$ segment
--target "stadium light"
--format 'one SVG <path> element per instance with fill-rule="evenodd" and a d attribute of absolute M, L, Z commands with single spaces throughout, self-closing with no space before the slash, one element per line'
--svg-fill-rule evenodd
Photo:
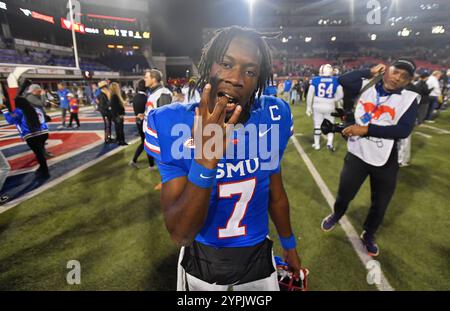
<path fill-rule="evenodd" d="M 310 37 L 305 37 L 305 42 L 307 43 L 311 41 L 313 39 Z"/>
<path fill-rule="evenodd" d="M 331 41 L 336 41 L 336 36 L 332 36 L 331 39 Z"/>
<path fill-rule="evenodd" d="M 409 29 L 405 27 L 406 28 L 401 29 L 403 30 L 398 31 L 398 36 L 406 37 L 410 35 L 411 31 L 411 29 Z"/>
<path fill-rule="evenodd" d="M 287 43 L 289 39 L 285 37 L 284 37 L 281 39 L 282 43 Z"/>
<path fill-rule="evenodd" d="M 434 34 L 442 34 L 446 31 L 445 30 L 444 26 L 440 25 L 435 25 L 437 26 L 433 26 L 432 29 L 431 33 Z"/>
<path fill-rule="evenodd" d="M 377 39 L 377 35 L 375 34 L 371 34 L 370 36 L 370 40 L 373 41 L 375 41 Z"/>

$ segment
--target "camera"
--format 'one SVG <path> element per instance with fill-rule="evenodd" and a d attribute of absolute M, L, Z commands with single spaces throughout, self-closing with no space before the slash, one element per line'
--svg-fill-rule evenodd
<path fill-rule="evenodd" d="M 354 114 L 353 110 L 345 110 L 341 108 L 336 108 L 335 112 L 331 113 L 331 115 L 335 117 L 339 117 L 343 122 L 344 123 L 338 123 L 334 124 L 330 121 L 328 119 L 324 119 L 321 125 L 321 130 L 324 135 L 326 135 L 329 133 L 342 133 L 342 130 L 347 127 L 351 125 L 355 124 Z"/>

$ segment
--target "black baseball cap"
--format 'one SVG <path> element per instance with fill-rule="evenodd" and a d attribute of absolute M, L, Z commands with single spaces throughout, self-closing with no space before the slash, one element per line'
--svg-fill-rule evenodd
<path fill-rule="evenodd" d="M 398 59 L 391 65 L 399 69 L 402 69 L 408 72 L 411 77 L 413 77 L 416 69 L 416 65 L 415 65 L 414 61 L 407 59 Z"/>

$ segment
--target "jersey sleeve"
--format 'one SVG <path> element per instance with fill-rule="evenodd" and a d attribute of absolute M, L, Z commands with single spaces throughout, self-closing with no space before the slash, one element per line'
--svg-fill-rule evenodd
<path fill-rule="evenodd" d="M 272 119 L 273 124 L 277 124 L 279 128 L 279 134 L 277 160 L 275 168 L 271 170 L 271 174 L 274 174 L 280 172 L 281 165 L 281 161 L 290 138 L 294 133 L 294 127 L 293 116 L 290 108 L 288 103 L 283 100 L 279 98 L 273 98 L 273 99 L 278 107 L 279 114 L 279 118 Z"/>
<path fill-rule="evenodd" d="M 167 120 L 176 121 L 174 116 L 172 115 L 166 110 L 158 108 L 159 109 L 152 109 L 147 116 L 147 122 L 144 122 L 144 131 L 145 135 L 144 148 L 146 152 L 156 160 L 163 184 L 164 183 L 178 177 L 187 176 L 189 172 L 183 164 L 181 160 L 174 159 L 171 153 L 173 139 L 170 134 L 171 128 L 172 123 Z"/>

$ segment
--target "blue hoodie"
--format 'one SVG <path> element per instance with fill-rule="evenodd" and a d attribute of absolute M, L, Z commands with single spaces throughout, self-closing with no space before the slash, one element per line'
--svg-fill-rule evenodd
<path fill-rule="evenodd" d="M 6 120 L 9 124 L 14 124 L 17 128 L 21 137 L 25 140 L 29 138 L 48 133 L 48 127 L 46 123 L 45 124 L 45 119 L 43 114 L 41 110 L 34 108 L 38 116 L 41 125 L 39 129 L 35 129 L 31 130 L 28 125 L 26 118 L 22 110 L 17 108 L 11 113 L 6 109 L 2 110 L 3 113 Z"/>

